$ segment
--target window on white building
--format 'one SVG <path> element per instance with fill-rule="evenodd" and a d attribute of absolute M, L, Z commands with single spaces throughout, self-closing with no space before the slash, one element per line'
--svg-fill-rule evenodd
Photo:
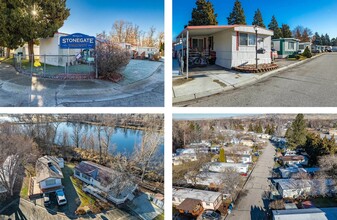
<path fill-rule="evenodd" d="M 48 186 L 55 185 L 56 183 L 56 179 L 49 179 L 45 181 L 47 187 Z"/>
<path fill-rule="evenodd" d="M 256 44 L 256 38 L 255 34 L 240 33 L 240 46 L 255 46 Z"/>
<path fill-rule="evenodd" d="M 295 43 L 293 42 L 288 42 L 288 49 L 290 50 L 294 50 L 294 47 Z"/>

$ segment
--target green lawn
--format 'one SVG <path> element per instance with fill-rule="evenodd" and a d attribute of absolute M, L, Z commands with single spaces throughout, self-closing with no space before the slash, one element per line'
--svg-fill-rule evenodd
<path fill-rule="evenodd" d="M 155 218 L 152 220 L 164 220 L 165 219 L 164 216 L 164 212 L 163 214 L 159 215 Z"/>
<path fill-rule="evenodd" d="M 31 179 L 27 176 L 28 177 L 24 177 L 23 183 L 20 193 L 20 197 L 26 199 L 28 199 L 29 181 Z"/>

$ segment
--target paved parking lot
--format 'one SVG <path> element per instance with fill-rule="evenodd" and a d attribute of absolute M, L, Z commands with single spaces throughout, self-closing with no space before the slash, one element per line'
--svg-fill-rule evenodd
<path fill-rule="evenodd" d="M 267 219 L 265 209 L 268 205 L 268 201 L 263 200 L 263 196 L 264 192 L 269 190 L 269 182 L 268 177 L 270 177 L 274 162 L 273 158 L 274 158 L 275 151 L 273 146 L 270 142 L 267 147 L 264 149 L 263 153 L 260 157 L 252 173 L 243 189 L 240 194 L 232 213 L 225 219 L 230 220 L 245 220 L 249 219 L 254 220 L 262 220 Z"/>

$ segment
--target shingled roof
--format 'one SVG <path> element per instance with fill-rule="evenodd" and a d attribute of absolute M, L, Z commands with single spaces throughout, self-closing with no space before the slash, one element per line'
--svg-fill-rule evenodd
<path fill-rule="evenodd" d="M 61 169 L 58 164 L 57 159 L 56 157 L 49 156 L 45 156 L 40 158 L 39 158 L 36 163 L 36 179 L 39 183 L 49 178 L 63 179 L 63 175 Z"/>

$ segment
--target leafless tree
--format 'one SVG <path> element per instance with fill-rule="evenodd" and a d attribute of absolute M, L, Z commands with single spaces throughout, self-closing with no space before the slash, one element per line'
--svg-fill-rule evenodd
<path fill-rule="evenodd" d="M 76 148 L 80 148 L 81 136 L 81 129 L 82 131 L 80 123 L 71 123 L 72 130 L 72 134 L 71 138 Z"/>
<path fill-rule="evenodd" d="M 0 152 L 1 150 L 0 159 L 0 184 L 4 186 L 12 197 L 14 194 L 14 187 L 16 182 L 21 178 L 23 178 L 24 172 L 21 171 L 25 169 L 21 168 L 28 163 L 34 161 L 35 156 L 36 152 L 36 145 L 32 139 L 24 135 L 12 133 L 0 133 Z"/>
<path fill-rule="evenodd" d="M 135 146 L 134 150 L 133 159 L 141 168 L 141 181 L 143 181 L 146 173 L 158 150 L 160 146 L 162 137 L 160 133 L 158 133 L 156 129 L 152 129 L 154 130 L 148 130 L 144 132 L 141 143 L 140 144 Z"/>
<path fill-rule="evenodd" d="M 105 160 L 108 155 L 109 151 L 109 148 L 111 144 L 111 139 L 114 133 L 114 128 L 112 127 L 105 126 L 104 128 L 103 126 L 102 133 L 103 136 L 102 141 L 103 153 Z M 111 153 L 114 154 L 116 149 L 116 145 L 114 145 L 113 147 L 112 145 Z"/>
<path fill-rule="evenodd" d="M 219 192 L 223 193 L 224 194 L 231 194 L 231 195 L 233 198 L 236 194 L 238 190 L 238 188 L 237 188 L 241 181 L 241 177 L 239 173 L 233 168 L 228 168 L 225 170 L 226 171 L 222 173 L 219 186 Z"/>

